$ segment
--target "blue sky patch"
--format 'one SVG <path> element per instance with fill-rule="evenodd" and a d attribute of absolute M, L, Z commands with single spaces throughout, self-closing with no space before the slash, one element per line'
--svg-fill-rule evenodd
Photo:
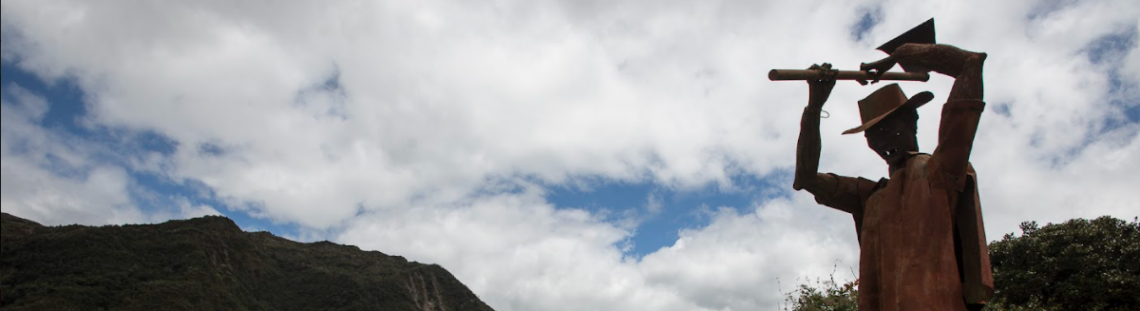
<path fill-rule="evenodd" d="M 5 100 L 16 101 L 10 91 L 12 87 L 18 87 L 45 99 L 48 110 L 39 124 L 47 130 L 62 134 L 66 138 L 78 139 L 103 147 L 94 154 L 87 154 L 89 160 L 100 165 L 120 167 L 128 172 L 132 183 L 130 194 L 132 201 L 146 213 L 163 212 L 179 212 L 180 197 L 195 206 L 206 205 L 211 206 L 246 230 L 271 232 L 279 236 L 299 236 L 300 230 L 296 225 L 284 225 L 251 216 L 243 211 L 234 211 L 218 200 L 209 188 L 196 181 L 185 181 L 177 182 L 159 173 L 133 170 L 127 160 L 152 152 L 168 155 L 173 154 L 179 147 L 179 143 L 162 134 L 148 130 L 134 130 L 84 126 L 81 120 L 88 115 L 84 92 L 72 79 L 45 82 L 35 75 L 19 68 L 17 64 L 5 60 L 0 65 L 2 76 L 0 91 Z M 87 173 L 84 169 L 65 165 L 66 161 L 53 161 L 57 156 L 47 154 L 48 165 L 44 168 L 61 177 L 70 178 L 83 178 Z M 220 147 L 200 146 L 200 150 L 219 153 L 223 151 Z"/>
<path fill-rule="evenodd" d="M 1107 67 L 1109 83 L 1107 99 L 1114 108 L 1120 109 L 1120 115 L 1114 115 L 1107 118 L 1100 132 L 1104 133 L 1112 131 L 1124 126 L 1140 122 L 1140 110 L 1136 107 L 1140 105 L 1140 98 L 1135 97 L 1137 85 L 1126 82 L 1121 74 L 1120 69 L 1129 53 L 1137 47 L 1137 40 L 1140 36 L 1135 27 L 1131 27 L 1127 30 L 1101 37 L 1091 42 L 1085 49 L 1089 61 L 1095 64 Z"/>
<path fill-rule="evenodd" d="M 997 103 L 992 106 L 991 110 L 992 112 L 1005 117 L 1008 118 L 1012 117 L 1012 112 L 1010 107 L 1010 103 L 1003 102 L 1001 103 Z"/>
<path fill-rule="evenodd" d="M 1036 4 L 1025 17 L 1029 20 L 1035 20 L 1047 17 L 1053 13 L 1060 11 L 1077 3 L 1080 0 L 1041 0 L 1036 2 Z"/>
<path fill-rule="evenodd" d="M 1131 49 L 1135 47 L 1137 36 L 1136 28 L 1133 27 L 1128 30 L 1105 36 L 1098 39 L 1089 44 L 1088 49 L 1088 54 L 1089 60 L 1095 64 L 1112 63 L 1118 62 L 1124 58 Z"/>
<path fill-rule="evenodd" d="M 41 125 L 51 128 L 65 128 L 70 131 L 74 132 L 82 130 L 78 127 L 78 119 L 87 114 L 87 109 L 84 103 L 84 93 L 74 80 L 68 79 L 53 81 L 49 84 L 33 74 L 19 69 L 17 65 L 4 59 L 0 65 L 0 72 L 2 79 L 0 86 L 6 89 L 14 84 L 44 98 L 50 104 L 50 108 L 44 118 Z M 6 91 L 4 99 L 9 99 Z"/>
<path fill-rule="evenodd" d="M 857 23 L 853 26 L 851 31 L 852 37 L 857 42 L 863 41 L 866 36 L 881 20 L 881 9 L 877 6 L 873 8 L 865 10 Z"/>
<path fill-rule="evenodd" d="M 326 96 L 330 102 L 325 102 L 322 108 L 326 111 L 320 112 L 324 116 L 329 116 L 338 118 L 343 120 L 348 118 L 344 102 L 348 95 L 341 82 L 341 74 L 340 69 L 334 66 L 332 73 L 320 83 L 301 90 L 296 95 L 295 104 L 301 107 L 309 106 L 316 104 L 310 101 L 315 96 Z"/>
<path fill-rule="evenodd" d="M 776 198 L 791 197 L 790 186 L 783 183 L 789 179 L 790 172 L 781 171 L 764 177 L 737 175 L 732 178 L 733 186 L 731 190 L 723 190 L 718 185 L 710 184 L 700 189 L 679 191 L 648 182 L 635 183 L 595 182 L 587 189 L 572 187 L 552 187 L 546 199 L 559 208 L 579 208 L 604 215 L 608 221 L 620 224 L 630 221 L 636 222 L 635 234 L 630 240 L 626 254 L 638 258 L 674 244 L 678 239 L 681 230 L 702 228 L 708 225 L 710 211 L 721 208 L 732 208 L 741 213 L 750 213 L 753 207 Z"/>
<path fill-rule="evenodd" d="M 203 155 L 214 157 L 218 157 L 225 154 L 225 148 L 217 144 L 213 143 L 203 143 L 198 145 L 198 154 Z"/>

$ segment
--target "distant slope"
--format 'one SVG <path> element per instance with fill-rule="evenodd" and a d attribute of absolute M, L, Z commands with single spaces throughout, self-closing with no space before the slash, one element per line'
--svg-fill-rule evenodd
<path fill-rule="evenodd" d="M 300 244 L 264 233 L 245 233 L 227 218 L 212 217 L 154 225 L 103 227 L 99 228 L 75 226 L 50 228 L 3 213 L 0 237 L 1 305 L 5 311 L 27 310 L 44 311 L 67 310 L 293 310 L 473 311 L 492 310 L 441 266 L 411 263 L 402 258 L 330 243 Z"/>

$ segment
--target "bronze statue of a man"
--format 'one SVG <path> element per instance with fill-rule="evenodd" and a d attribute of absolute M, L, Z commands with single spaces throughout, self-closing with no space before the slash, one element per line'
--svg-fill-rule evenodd
<path fill-rule="evenodd" d="M 819 173 L 820 141 L 819 126 L 821 111 L 836 81 L 828 76 L 830 65 L 812 67 L 824 78 L 809 80 L 809 103 L 803 114 L 799 140 L 794 188 L 811 192 L 818 203 L 852 214 L 861 246 L 860 262 L 859 309 L 866 311 L 952 311 L 979 310 L 993 294 L 992 274 L 983 226 L 975 173 L 969 160 L 980 117 L 984 108 L 982 69 L 987 54 L 967 51 L 952 46 L 933 43 L 933 32 L 928 41 L 911 40 L 882 48 L 890 57 L 862 66 L 863 70 L 882 74 L 898 63 L 908 72 L 935 72 L 954 77 L 956 81 L 943 108 L 937 147 L 932 154 L 919 153 L 917 133 L 918 109 L 934 98 L 929 91 L 908 98 L 897 84 L 886 85 L 858 103 L 863 124 L 843 134 L 863 132 L 870 148 L 889 165 L 889 179 L 871 180 Z"/>

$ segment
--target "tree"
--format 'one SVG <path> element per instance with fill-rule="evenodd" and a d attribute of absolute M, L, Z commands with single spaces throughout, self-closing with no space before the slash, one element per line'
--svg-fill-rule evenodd
<path fill-rule="evenodd" d="M 1140 219 L 1130 222 L 1105 216 L 1094 220 L 1076 219 L 1060 224 L 1049 224 L 1040 228 L 1036 222 L 1021 223 L 1021 235 L 1006 234 L 1002 240 L 991 243 L 989 247 L 996 288 L 995 297 L 987 306 L 987 311 L 1042 311 L 1065 310 L 1116 311 L 1140 310 Z M 802 285 L 792 294 L 786 294 L 788 306 L 783 310 L 800 311 L 833 311 L 857 309 L 857 281 L 841 286 L 832 281 L 817 282 L 816 286 Z"/>
<path fill-rule="evenodd" d="M 1076 219 L 1060 224 L 1050 224 L 1040 228 L 1035 221 L 1021 224 L 1022 236 L 1007 234 L 1003 239 L 990 245 L 991 259 L 994 270 L 996 293 L 994 304 L 989 310 L 1016 310 L 1022 308 L 1053 310 L 1086 310 L 1101 311 L 1140 310 L 1140 228 L 1140 221 L 1128 222 L 1110 217 L 1102 217 L 1095 220 Z"/>

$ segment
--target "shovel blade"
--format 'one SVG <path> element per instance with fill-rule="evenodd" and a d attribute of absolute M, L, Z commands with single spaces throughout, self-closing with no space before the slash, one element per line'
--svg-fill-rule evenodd
<path fill-rule="evenodd" d="M 878 48 L 880 50 L 889 54 L 893 54 L 896 49 L 901 46 L 908 43 L 917 43 L 932 44 L 936 43 L 934 19 L 932 17 L 931 19 L 895 38 Z"/>

